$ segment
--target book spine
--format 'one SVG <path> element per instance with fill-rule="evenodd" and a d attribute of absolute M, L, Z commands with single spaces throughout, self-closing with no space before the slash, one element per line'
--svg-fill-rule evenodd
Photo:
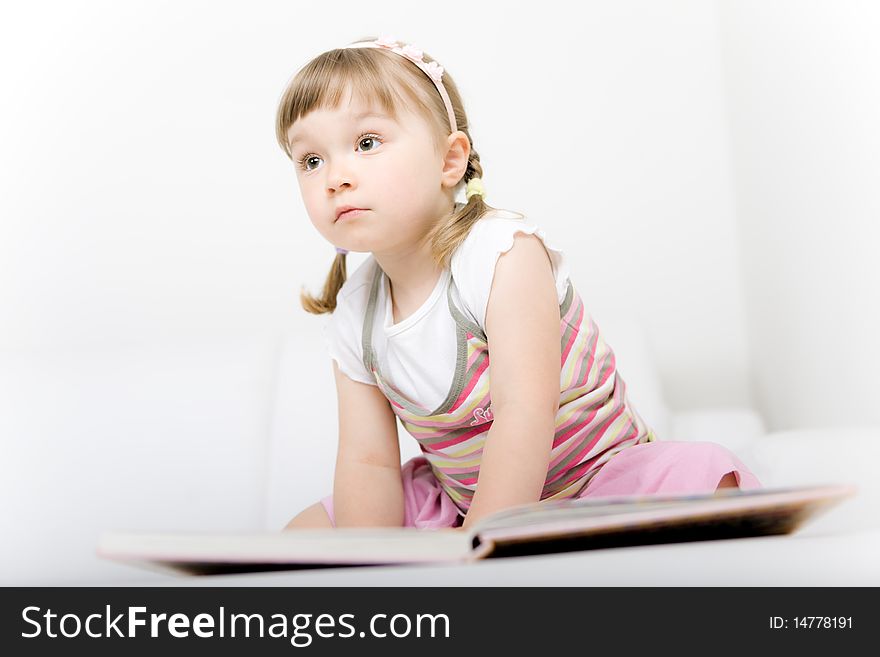
<path fill-rule="evenodd" d="M 468 561 L 473 561 L 485 558 L 495 551 L 496 545 L 494 541 L 490 539 L 486 540 L 481 540 L 480 536 L 475 536 L 473 540 L 473 547 L 468 556 Z"/>

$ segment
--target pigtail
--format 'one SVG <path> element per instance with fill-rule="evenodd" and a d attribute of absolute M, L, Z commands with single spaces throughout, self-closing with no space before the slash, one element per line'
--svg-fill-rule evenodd
<path fill-rule="evenodd" d="M 303 287 L 300 296 L 301 304 L 305 311 L 314 314 L 332 313 L 336 309 L 338 293 L 347 279 L 346 262 L 346 253 L 337 253 L 324 284 L 322 292 L 318 298 L 308 294 Z"/>

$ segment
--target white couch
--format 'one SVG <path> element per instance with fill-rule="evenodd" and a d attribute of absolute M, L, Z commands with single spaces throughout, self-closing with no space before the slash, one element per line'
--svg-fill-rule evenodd
<path fill-rule="evenodd" d="M 323 585 L 362 583 L 648 584 L 725 583 L 732 577 L 755 584 L 801 583 L 880 583 L 880 569 L 872 558 L 880 543 L 880 493 L 873 470 L 880 454 L 880 428 L 818 429 L 767 434 L 757 413 L 747 408 L 706 409 L 674 414 L 666 407 L 642 330 L 630 322 L 606 322 L 602 329 L 615 352 L 632 401 L 662 439 L 716 441 L 733 450 L 767 487 L 801 483 L 854 482 L 861 493 L 792 536 L 597 551 L 533 558 L 524 569 L 522 559 L 460 567 L 342 569 L 181 580 L 98 559 L 93 552 L 99 535 L 104 529 L 253 531 L 280 529 L 296 512 L 331 491 L 336 434 L 336 403 L 330 365 L 323 348 L 301 347 L 320 344 L 319 335 L 262 335 L 83 353 L 6 354 L 0 362 L 0 434 L 4 445 L 0 482 L 5 503 L 0 518 L 7 539 L 1 549 L 0 584 L 176 585 L 230 583 Z M 402 459 L 419 453 L 414 441 L 401 431 Z M 584 559 L 583 582 L 570 582 L 571 560 Z M 673 566 L 685 557 L 690 569 Z"/>

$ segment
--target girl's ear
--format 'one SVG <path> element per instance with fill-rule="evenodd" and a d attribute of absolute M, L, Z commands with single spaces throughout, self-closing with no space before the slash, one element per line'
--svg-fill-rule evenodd
<path fill-rule="evenodd" d="M 446 151 L 444 155 L 441 180 L 441 184 L 446 187 L 454 187 L 459 183 L 466 172 L 470 155 L 470 141 L 467 135 L 461 131 L 456 131 L 449 135 L 446 140 Z"/>

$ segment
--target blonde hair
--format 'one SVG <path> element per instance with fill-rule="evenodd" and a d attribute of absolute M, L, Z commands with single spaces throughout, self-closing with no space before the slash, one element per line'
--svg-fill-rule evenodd
<path fill-rule="evenodd" d="M 351 89 L 353 96 L 367 103 L 375 102 L 392 117 L 398 117 L 397 108 L 405 105 L 414 108 L 432 128 L 435 138 L 435 148 L 439 151 L 450 132 L 448 113 L 437 89 L 425 73 L 406 58 L 381 48 L 343 48 L 324 52 L 310 61 L 293 77 L 281 97 L 276 118 L 276 135 L 279 145 L 292 160 L 291 147 L 287 140 L 288 131 L 297 120 L 316 109 L 333 108 L 338 105 L 346 89 Z M 448 268 L 452 255 L 478 220 L 494 208 L 486 204 L 481 195 L 472 195 L 465 204 L 456 204 L 452 212 L 437 223 L 426 236 L 434 262 L 442 268 Z M 337 253 L 319 297 L 314 297 L 302 290 L 300 296 L 302 306 L 307 312 L 315 314 L 332 313 L 336 307 L 336 297 L 347 277 L 345 254 Z M 462 101 L 456 85 L 445 69 L 442 80 L 451 101 L 458 129 L 467 135 L 471 148 L 467 168 L 459 185 L 483 175 L 479 154 L 474 150 Z M 423 53 L 424 62 L 430 62 L 434 59 Z M 366 37 L 357 41 L 375 40 L 375 37 Z"/>

